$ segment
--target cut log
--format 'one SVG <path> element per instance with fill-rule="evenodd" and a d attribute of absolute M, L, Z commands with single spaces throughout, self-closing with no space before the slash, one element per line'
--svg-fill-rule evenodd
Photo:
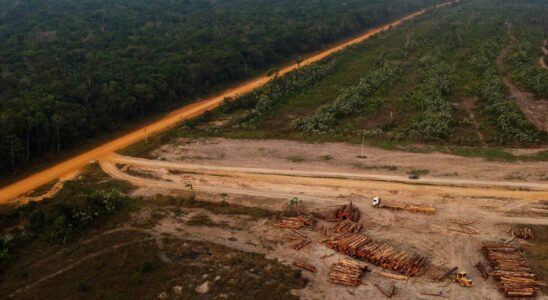
<path fill-rule="evenodd" d="M 317 269 L 313 266 L 309 264 L 302 261 L 296 261 L 292 264 L 296 267 L 297 267 L 310 271 L 310 272 L 315 273 L 317 272 Z"/>

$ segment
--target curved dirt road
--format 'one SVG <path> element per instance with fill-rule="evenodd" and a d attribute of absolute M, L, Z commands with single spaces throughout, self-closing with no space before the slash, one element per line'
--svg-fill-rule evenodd
<path fill-rule="evenodd" d="M 7 203 L 20 195 L 32 190 L 62 176 L 75 171 L 87 165 L 90 160 L 98 159 L 106 154 L 113 152 L 145 139 L 149 135 L 155 134 L 166 130 L 173 127 L 177 124 L 186 119 L 198 116 L 206 111 L 213 109 L 221 105 L 226 97 L 236 97 L 250 92 L 257 88 L 262 86 L 268 82 L 271 78 L 265 75 L 246 82 L 239 86 L 228 90 L 208 99 L 196 102 L 183 107 L 170 113 L 161 119 L 147 126 L 134 131 L 130 133 L 56 165 L 10 185 L 0 189 L 0 204 Z M 324 58 L 349 46 L 363 41 L 378 33 L 399 25 L 403 22 L 412 19 L 425 13 L 429 9 L 424 9 L 408 15 L 386 25 L 371 29 L 362 35 L 321 52 L 310 57 L 298 64 L 294 64 L 281 69 L 278 74 L 283 75 L 297 68 L 311 64 Z M 454 2 L 449 2 L 433 7 L 437 8 L 449 5 Z"/>
<path fill-rule="evenodd" d="M 459 179 L 443 178 L 425 177 L 418 180 L 411 180 L 404 176 L 392 175 L 371 174 L 371 173 L 328 172 L 293 170 L 285 170 L 265 168 L 232 167 L 220 166 L 214 166 L 198 164 L 192 164 L 177 162 L 171 162 L 159 160 L 151 160 L 114 154 L 105 157 L 105 161 L 136 166 L 156 168 L 164 168 L 174 170 L 186 171 L 192 173 L 211 175 L 223 175 L 232 174 L 236 176 L 239 174 L 253 174 L 272 175 L 291 176 L 315 178 L 328 178 L 379 181 L 421 185 L 452 186 L 493 188 L 528 189 L 542 191 L 546 191 L 545 195 L 548 200 L 548 184 L 531 182 L 499 181 L 490 181 Z"/>
<path fill-rule="evenodd" d="M 312 203 L 321 203 L 321 205 L 334 205 L 346 203 L 346 199 L 341 199 L 327 195 L 323 196 L 313 192 L 315 186 L 343 187 L 350 190 L 362 188 L 366 188 L 370 184 L 378 188 L 401 191 L 405 190 L 428 189 L 432 192 L 462 197 L 509 197 L 522 200 L 504 207 L 504 211 L 526 204 L 544 200 L 548 193 L 535 191 L 512 191 L 489 188 L 467 188 L 447 186 L 414 186 L 396 182 L 370 182 L 366 180 L 346 179 L 316 178 L 312 179 L 307 177 L 279 175 L 245 174 L 231 174 L 235 177 L 251 179 L 258 181 L 268 182 L 278 185 L 288 185 L 297 184 L 311 188 L 297 195 L 300 199 Z M 192 185 L 193 190 L 210 194 L 218 194 L 222 193 L 268 199 L 290 199 L 295 197 L 295 193 L 288 193 L 284 191 L 245 186 L 239 187 L 228 187 L 204 183 Z M 137 186 L 162 190 L 185 191 L 190 189 L 183 184 L 177 182 L 134 176 L 120 170 L 113 162 L 101 161 L 99 166 L 111 177 L 129 182 Z M 491 214 L 497 214 L 497 222 L 527 224 L 548 225 L 548 218 L 519 217 L 501 216 L 499 211 L 493 210 Z"/>

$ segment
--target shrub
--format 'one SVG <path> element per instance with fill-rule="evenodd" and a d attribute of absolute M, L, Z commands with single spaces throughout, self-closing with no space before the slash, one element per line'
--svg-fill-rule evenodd
<path fill-rule="evenodd" d="M 332 133 L 337 122 L 341 118 L 348 115 L 362 111 L 370 105 L 374 105 L 378 106 L 379 102 L 371 100 L 367 97 L 371 96 L 382 87 L 392 84 L 395 80 L 402 70 L 401 66 L 394 63 L 386 63 L 379 69 L 374 71 L 367 76 L 361 79 L 357 85 L 344 89 L 334 102 L 320 107 L 317 111 L 310 116 L 306 116 L 293 121 L 292 128 L 298 131 L 313 133 Z"/>

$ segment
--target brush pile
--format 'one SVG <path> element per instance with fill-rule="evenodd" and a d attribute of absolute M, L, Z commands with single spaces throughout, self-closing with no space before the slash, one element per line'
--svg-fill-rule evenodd
<path fill-rule="evenodd" d="M 519 227 L 513 229 L 513 236 L 523 240 L 528 240 L 533 238 L 533 234 L 531 229 L 527 227 Z"/>
<path fill-rule="evenodd" d="M 313 225 L 312 221 L 310 218 L 302 216 L 297 216 L 299 217 L 291 217 L 283 218 L 282 222 L 273 225 L 276 227 L 282 228 L 286 228 L 299 229 L 305 226 Z"/>
<path fill-rule="evenodd" d="M 536 297 L 536 293 L 542 283 L 536 280 L 536 274 L 532 272 L 527 263 L 522 250 L 513 246 L 501 243 L 483 243 L 482 250 L 494 270 L 488 274 L 492 276 L 498 281 L 499 288 L 507 298 L 532 298 Z"/>
<path fill-rule="evenodd" d="M 374 241 L 364 234 L 354 233 L 349 233 L 336 236 L 327 241 L 327 246 L 342 253 L 368 261 L 383 268 L 388 269 L 407 276 L 419 276 L 425 273 L 429 266 L 427 259 L 418 255 L 412 255 L 402 250 L 398 250 L 389 245 Z"/>
<path fill-rule="evenodd" d="M 360 213 L 359 209 L 350 202 L 349 204 L 336 207 L 328 210 L 322 211 L 316 211 L 311 214 L 316 217 L 325 221 L 332 222 L 336 222 L 346 220 L 350 220 L 354 222 L 358 222 L 360 218 Z"/>
<path fill-rule="evenodd" d="M 368 265 L 363 262 L 347 258 L 342 258 L 339 262 L 332 265 L 331 270 L 329 276 L 332 283 L 355 287 L 361 283 L 360 278 L 363 272 L 367 269 Z"/>

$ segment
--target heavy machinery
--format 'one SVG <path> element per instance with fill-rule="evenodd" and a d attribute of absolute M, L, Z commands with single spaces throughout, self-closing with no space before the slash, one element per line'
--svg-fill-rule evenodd
<path fill-rule="evenodd" d="M 459 272 L 458 272 L 455 278 L 455 282 L 459 283 L 462 287 L 470 287 L 473 285 L 473 281 L 469 278 L 466 271 L 461 271 Z"/>

